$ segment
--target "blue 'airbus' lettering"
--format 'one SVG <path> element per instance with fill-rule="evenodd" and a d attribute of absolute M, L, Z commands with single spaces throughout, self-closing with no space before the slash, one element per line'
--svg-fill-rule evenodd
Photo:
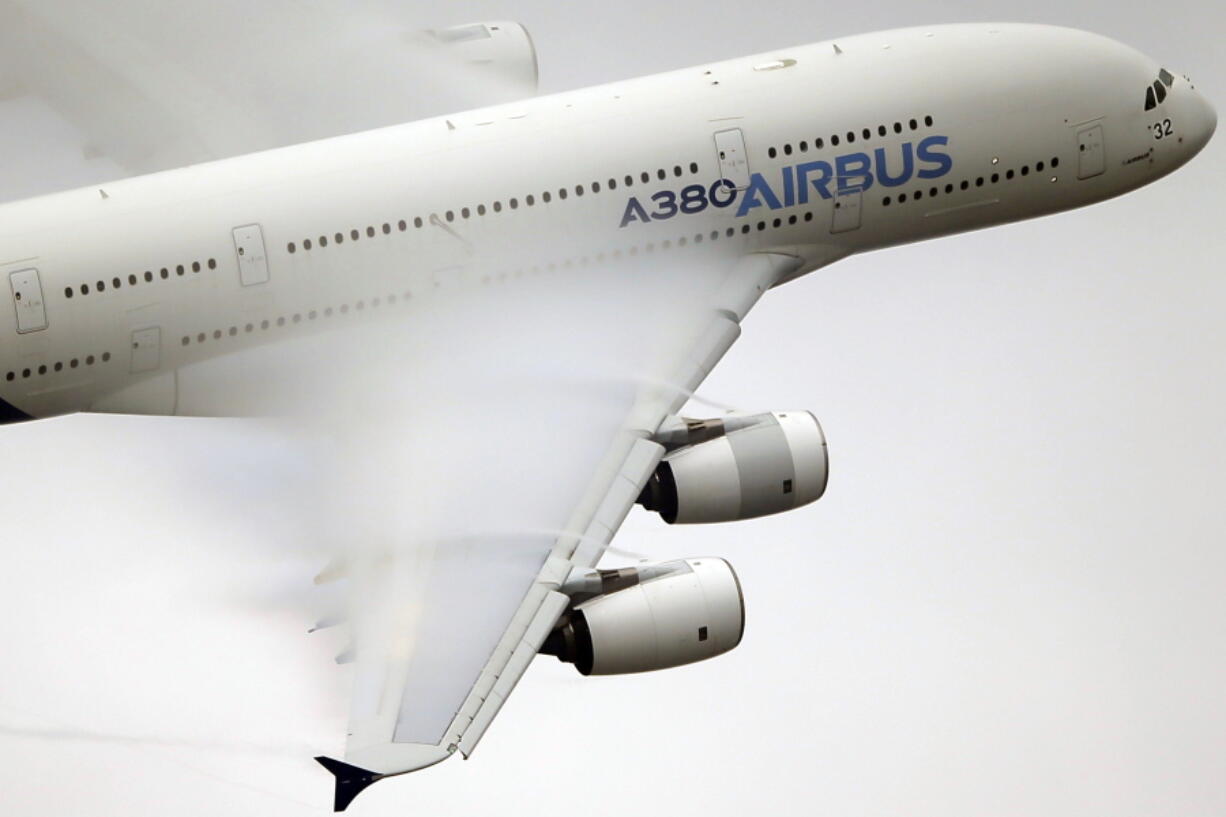
<path fill-rule="evenodd" d="M 888 188 L 903 185 L 915 178 L 932 179 L 944 176 L 952 170 L 953 160 L 945 150 L 950 140 L 945 135 L 932 135 L 916 143 L 902 142 L 898 156 L 888 156 L 885 148 L 876 148 L 872 153 L 856 152 L 840 155 L 830 161 L 816 160 L 783 167 L 778 184 L 774 187 L 761 173 L 752 173 L 749 184 L 741 194 L 729 180 L 721 179 L 710 185 L 694 184 L 677 191 L 663 190 L 650 195 L 646 206 L 636 197 L 629 198 L 620 227 L 624 228 L 632 223 L 668 220 L 680 214 L 698 214 L 709 207 L 728 208 L 739 201 L 735 216 L 742 217 L 759 207 L 777 210 L 808 204 L 814 192 L 823 199 L 869 189 L 876 183 Z"/>

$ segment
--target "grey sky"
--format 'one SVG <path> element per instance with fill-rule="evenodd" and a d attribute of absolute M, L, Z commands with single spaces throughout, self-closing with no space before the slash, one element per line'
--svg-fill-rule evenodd
<path fill-rule="evenodd" d="M 644 676 L 586 679 L 550 658 L 538 659 L 474 755 L 368 791 L 355 813 L 453 815 L 806 813 L 852 815 L 1202 815 L 1226 813 L 1226 456 L 1221 210 L 1226 154 L 1220 134 L 1196 160 L 1170 177 L 1123 198 L 1072 213 L 849 259 L 769 294 L 746 321 L 744 336 L 701 390 L 708 398 L 752 409 L 813 409 L 829 436 L 833 472 L 827 497 L 801 512 L 735 525 L 673 529 L 642 512 L 632 513 L 615 544 L 659 559 L 719 554 L 735 564 L 747 595 L 748 631 L 740 648 L 709 663 Z M 2 430 L 5 566 L 1 579 L 0 807 L 7 814 L 325 814 L 332 782 L 308 758 L 342 749 L 346 692 L 329 633 L 309 639 L 289 600 L 318 566 L 292 553 L 308 522 L 289 515 L 302 462 L 277 438 L 220 423 L 80 417 Z M 1221 111 L 1226 105 L 1222 11 L 1208 4 L 1026 3 L 769 4 L 471 2 L 423 25 L 516 18 L 534 32 L 546 92 L 869 30 L 937 22 L 1000 19 L 1066 24 L 1113 36 L 1190 75 Z M 223 499 L 204 488 L 211 480 L 239 487 Z"/>

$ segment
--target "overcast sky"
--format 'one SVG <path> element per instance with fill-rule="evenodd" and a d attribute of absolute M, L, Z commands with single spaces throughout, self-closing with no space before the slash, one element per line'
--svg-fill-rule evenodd
<path fill-rule="evenodd" d="M 769 294 L 745 322 L 745 334 L 701 390 L 710 399 L 751 409 L 813 409 L 828 434 L 833 473 L 826 498 L 797 513 L 731 525 L 672 529 L 642 511 L 632 513 L 615 544 L 653 558 L 722 555 L 740 572 L 749 616 L 744 644 L 715 661 L 643 676 L 586 679 L 550 658 L 538 658 L 473 757 L 374 787 L 353 806 L 356 814 L 652 814 L 993 815 L 1205 815 L 1226 813 L 1226 365 L 1226 291 L 1221 224 L 1226 153 L 1221 135 L 1187 167 L 1135 194 L 1071 213 L 849 259 Z M 328 635 L 309 637 L 289 600 L 319 567 L 292 555 L 306 522 L 287 513 L 304 472 L 299 454 L 276 437 L 220 422 L 74 417 L 0 431 L 6 566 L 0 573 L 0 808 L 5 814 L 268 815 L 328 813 L 332 781 L 309 757 L 342 752 L 347 691 Z M 533 31 L 547 92 L 876 29 L 965 20 L 1024 20 L 1082 27 L 1122 40 L 1190 76 L 1220 110 L 1226 105 L 1222 11 L 1204 2 L 1127 5 L 1103 2 L 815 4 L 624 3 L 452 3 L 441 20 L 420 3 L 422 25 L 515 18 Z M 231 480 L 242 488 L 220 499 L 207 485 Z"/>

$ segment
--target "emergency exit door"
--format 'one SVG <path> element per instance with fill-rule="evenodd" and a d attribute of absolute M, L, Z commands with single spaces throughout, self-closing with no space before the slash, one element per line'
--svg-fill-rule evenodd
<path fill-rule="evenodd" d="M 37 269 L 31 268 L 10 273 L 10 283 L 17 320 L 17 333 L 24 334 L 44 330 L 48 324 L 40 279 Z"/>
<path fill-rule="evenodd" d="M 131 340 L 131 353 L 130 372 L 135 373 L 153 371 L 159 368 L 160 363 L 161 341 L 161 327 L 149 327 L 132 331 Z"/>
<path fill-rule="evenodd" d="M 839 233 L 859 229 L 861 222 L 862 189 L 856 189 L 839 193 L 834 199 L 831 233 Z"/>
<path fill-rule="evenodd" d="M 243 286 L 250 286 L 267 283 L 269 279 L 269 271 L 262 230 L 258 223 L 235 228 L 233 234 L 240 273 L 240 279 Z"/>
<path fill-rule="evenodd" d="M 1095 125 L 1078 131 L 1078 179 L 1086 179 L 1102 174 L 1105 170 L 1105 153 L 1103 141 L 1103 129 L 1101 125 Z"/>
<path fill-rule="evenodd" d="M 750 184 L 750 171 L 743 133 L 740 129 L 730 129 L 714 133 L 715 143 L 721 178 L 731 181 L 737 190 L 745 190 Z"/>

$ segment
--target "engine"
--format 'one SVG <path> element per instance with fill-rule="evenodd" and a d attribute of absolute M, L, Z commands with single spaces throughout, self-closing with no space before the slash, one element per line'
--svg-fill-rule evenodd
<path fill-rule="evenodd" d="M 825 437 L 816 418 L 806 410 L 745 416 L 734 415 L 720 420 L 678 421 L 677 428 L 663 429 L 663 441 L 681 445 L 664 457 L 637 501 L 672 524 L 728 522 L 773 514 L 804 506 L 822 497 L 828 481 L 828 457 Z"/>
<path fill-rule="evenodd" d="M 515 22 L 500 21 L 464 25 L 428 32 L 433 39 L 449 49 L 464 62 L 511 86 L 533 94 L 537 91 L 539 77 L 537 54 L 531 37 L 524 26 Z"/>
<path fill-rule="evenodd" d="M 591 572 L 593 580 L 602 592 L 570 609 L 547 639 L 539 652 L 557 656 L 562 662 L 573 663 L 583 675 L 623 674 L 668 668 L 703 660 L 729 651 L 740 643 L 744 627 L 744 605 L 739 581 L 729 562 L 716 558 L 700 558 L 673 561 L 622 570 Z"/>

